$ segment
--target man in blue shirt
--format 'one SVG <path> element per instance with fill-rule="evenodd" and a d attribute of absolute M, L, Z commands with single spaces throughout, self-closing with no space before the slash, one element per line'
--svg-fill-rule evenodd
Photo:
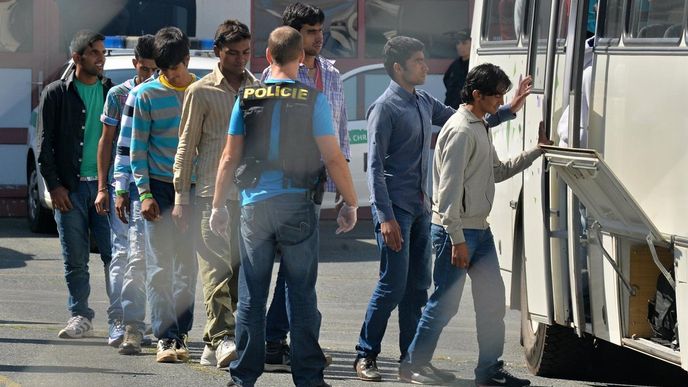
<path fill-rule="evenodd" d="M 222 233 L 226 230 L 229 216 L 224 204 L 233 177 L 240 189 L 241 217 L 239 301 L 236 322 L 237 359 L 230 364 L 231 378 L 229 385 L 253 386 L 264 370 L 265 350 L 265 311 L 274 259 L 278 245 L 281 251 L 286 283 L 289 290 L 288 305 L 291 334 L 293 382 L 299 386 L 329 386 L 324 380 L 325 357 L 318 343 L 321 316 L 318 310 L 315 289 L 318 261 L 318 224 L 314 203 L 323 188 L 324 174 L 321 158 L 345 201 L 338 218 L 339 232 L 348 232 L 356 223 L 357 198 L 347 163 L 340 150 L 338 139 L 333 129 L 331 109 L 323 93 L 294 81 L 304 56 L 302 36 L 294 28 L 284 26 L 276 29 L 269 36 L 266 55 L 271 67 L 271 75 L 262 86 L 242 87 L 232 112 L 228 138 L 219 166 L 210 221 L 212 232 Z"/>
<path fill-rule="evenodd" d="M 371 194 L 372 213 L 380 256 L 380 276 L 370 301 L 361 330 L 354 367 L 359 378 L 366 381 L 381 381 L 376 362 L 390 314 L 398 306 L 400 334 L 399 343 L 401 355 L 400 360 L 404 358 L 415 333 L 422 309 L 427 300 L 427 290 L 431 283 L 430 194 L 428 190 L 430 146 L 433 125 L 443 125 L 455 112 L 453 108 L 446 106 L 426 92 L 415 87 L 424 83 L 428 70 L 423 53 L 424 44 L 416 39 L 400 36 L 388 41 L 384 49 L 384 66 L 392 80 L 388 88 L 369 108 L 367 117 L 369 138 L 368 183 Z M 486 118 L 491 127 L 505 120 L 514 118 L 529 91 L 530 77 L 522 81 L 511 105 L 503 105 L 496 114 Z M 454 380 L 454 374 L 432 368 L 440 380 Z"/>

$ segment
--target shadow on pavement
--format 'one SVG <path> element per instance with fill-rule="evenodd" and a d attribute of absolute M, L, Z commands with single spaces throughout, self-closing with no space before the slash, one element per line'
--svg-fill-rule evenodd
<path fill-rule="evenodd" d="M 155 375 L 151 373 L 137 372 L 127 372 L 104 368 L 77 367 L 67 366 L 38 366 L 4 365 L 0 365 L 0 372 L 16 372 L 57 373 L 97 373 L 121 375 L 134 375 L 136 376 Z"/>
<path fill-rule="evenodd" d="M 63 339 L 59 340 L 39 339 L 26 339 L 12 338 L 0 337 L 0 344 L 6 343 L 9 344 L 25 344 L 42 345 L 65 346 L 93 346 L 102 347 L 104 346 L 103 341 L 97 341 L 77 339 Z"/>
<path fill-rule="evenodd" d="M 53 237 L 57 236 L 57 232 L 45 234 L 39 233 L 34 233 L 30 231 L 27 221 L 27 219 L 22 217 L 23 218 L 0 218 L 0 238 L 40 238 Z"/>
<path fill-rule="evenodd" d="M 51 325 L 56 324 L 53 322 L 48 322 L 30 321 L 26 321 L 6 320 L 0 320 L 0 325 Z"/>
<path fill-rule="evenodd" d="M 27 261 L 32 260 L 34 255 L 25 254 L 12 249 L 9 249 L 4 247 L 0 247 L 0 269 L 5 269 L 18 268 L 27 266 Z"/>

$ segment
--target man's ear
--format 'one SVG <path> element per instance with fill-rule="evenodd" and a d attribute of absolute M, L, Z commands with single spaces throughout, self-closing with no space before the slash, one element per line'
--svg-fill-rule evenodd
<path fill-rule="evenodd" d="M 401 66 L 398 62 L 395 62 L 393 65 L 393 69 L 395 74 L 400 74 L 402 71 L 403 70 Z"/>
<path fill-rule="evenodd" d="M 213 46 L 214 55 L 219 58 L 220 54 L 220 47 L 219 47 L 216 45 Z"/>
<path fill-rule="evenodd" d="M 273 63 L 273 59 L 271 54 L 269 48 L 266 48 L 266 58 L 269 64 L 271 64 Z"/>
<path fill-rule="evenodd" d="M 473 100 L 476 101 L 482 98 L 482 94 L 477 90 L 473 90 L 471 94 L 472 94 Z"/>
<path fill-rule="evenodd" d="M 71 57 L 72 61 L 76 64 L 80 63 L 81 59 L 81 55 L 75 52 L 71 54 Z"/>

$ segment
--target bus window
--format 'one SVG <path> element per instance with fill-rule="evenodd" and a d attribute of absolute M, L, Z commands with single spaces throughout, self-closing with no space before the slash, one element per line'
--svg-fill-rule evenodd
<path fill-rule="evenodd" d="M 357 74 L 354 76 L 343 79 L 343 85 L 348 119 L 349 121 L 360 120 L 365 120 L 368 107 L 385 91 L 388 86 L 390 79 L 384 69 L 377 68 Z"/>
<path fill-rule="evenodd" d="M 537 45 L 536 54 L 533 61 L 534 68 L 532 73 L 533 77 L 533 90 L 543 90 L 544 88 L 546 65 L 546 57 L 547 45 L 551 15 L 552 0 L 543 0 L 541 1 L 532 1 L 529 3 L 531 7 L 536 7 L 535 24 L 535 34 L 538 38 Z M 529 31 L 530 23 L 526 22 L 527 31 Z"/>
<path fill-rule="evenodd" d="M 565 44 L 566 38 L 568 34 L 568 27 L 570 12 L 571 3 L 570 0 L 566 0 L 561 4 L 559 22 L 557 30 L 557 46 L 561 47 Z"/>
<path fill-rule="evenodd" d="M 321 54 L 327 58 L 351 58 L 357 55 L 358 28 L 357 24 L 358 10 L 357 0 L 330 1 L 324 0 L 312 0 L 308 2 L 322 9 L 325 15 L 325 23 L 323 27 L 324 40 Z M 275 28 L 282 25 L 282 15 L 285 8 L 294 1 L 291 0 L 254 0 L 252 9 L 253 17 L 254 57 L 264 57 L 268 37 L 270 32 Z"/>
<path fill-rule="evenodd" d="M 470 27 L 469 0 L 428 0 L 424 1 L 410 0 L 370 0 L 365 2 L 365 31 L 366 35 L 365 54 L 366 58 L 381 58 L 384 45 L 389 38 L 399 35 L 410 36 L 421 40 L 425 45 L 427 58 L 456 58 L 456 50 L 453 35 L 457 32 Z"/>
<path fill-rule="evenodd" d="M 603 23 L 599 26 L 598 31 L 600 38 L 605 39 L 620 39 L 623 31 L 624 0 L 609 0 L 603 3 L 604 8 L 602 10 L 604 17 L 600 19 Z"/>
<path fill-rule="evenodd" d="M 525 0 L 489 0 L 485 2 L 484 19 L 482 23 L 482 37 L 484 41 L 499 42 L 508 45 L 515 45 L 522 29 L 523 19 L 524 14 L 523 9 L 525 5 Z"/>
<path fill-rule="evenodd" d="M 0 29 L 0 53 L 5 52 L 28 52 L 32 51 L 33 35 L 33 1 L 29 0 L 25 1 L 11 0 L 4 2 L 0 1 Z"/>
<path fill-rule="evenodd" d="M 661 1 L 639 0 L 632 0 L 630 6 L 630 15 L 628 25 L 628 38 L 649 39 L 653 41 L 659 40 L 668 43 L 678 43 L 683 31 L 683 18 L 685 6 L 685 0 L 667 0 Z"/>

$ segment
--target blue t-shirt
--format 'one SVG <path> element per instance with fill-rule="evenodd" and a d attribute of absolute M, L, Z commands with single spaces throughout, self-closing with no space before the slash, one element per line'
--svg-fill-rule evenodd
<path fill-rule="evenodd" d="M 279 170 L 263 171 L 256 187 L 241 190 L 241 205 L 243 206 L 271 198 L 279 195 L 291 193 L 306 193 L 304 188 L 283 188 L 283 172 Z M 331 109 L 324 95 L 320 93 L 316 99 L 313 114 L 313 137 L 330 136 L 335 136 L 332 120 Z M 269 160 L 277 160 L 279 156 L 280 111 L 281 101 L 278 101 L 273 112 L 271 123 L 271 141 L 269 145 L 268 156 Z M 238 135 L 243 136 L 246 132 L 243 116 L 240 106 L 240 99 L 237 98 L 230 118 L 229 135 Z M 283 82 L 294 83 L 294 80 L 281 80 L 269 78 L 265 80 L 265 84 Z"/>

